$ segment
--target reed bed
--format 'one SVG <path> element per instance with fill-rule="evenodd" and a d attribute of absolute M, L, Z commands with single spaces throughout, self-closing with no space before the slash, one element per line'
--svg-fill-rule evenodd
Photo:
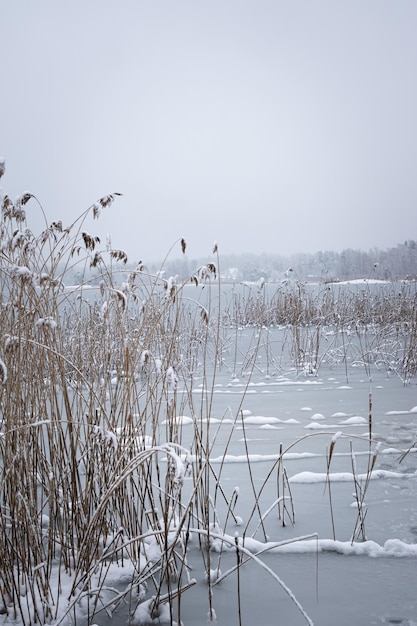
<path fill-rule="evenodd" d="M 243 541 L 253 520 L 256 535 L 273 509 L 277 510 L 282 524 L 296 524 L 292 497 L 282 452 L 258 492 L 252 479 L 253 511 L 241 536 L 230 542 L 226 534 L 230 527 L 233 535 L 241 521 L 236 514 L 237 491 L 228 494 L 222 483 L 223 465 L 216 472 L 209 458 L 217 437 L 210 428 L 216 373 L 226 367 L 235 376 L 240 366 L 249 380 L 261 351 L 265 352 L 271 371 L 282 368 L 287 351 L 297 372 L 314 375 L 322 363 L 359 359 L 370 367 L 368 355 L 378 355 L 371 365 L 393 370 L 407 380 L 416 373 L 416 299 L 404 289 L 394 301 L 369 294 L 345 296 L 327 287 L 313 298 L 301 284 L 282 287 L 270 298 L 264 291 L 245 297 L 235 295 L 222 305 L 218 253 L 184 282 L 149 274 L 142 262 L 129 269 L 126 254 L 85 231 L 85 223 L 111 207 L 117 193 L 101 198 L 69 226 L 45 221 L 44 231 L 36 235 L 29 229 L 26 211 L 43 209 L 30 193 L 12 202 L 6 194 L 2 196 L 0 255 L 1 313 L 0 324 L 0 528 L 0 613 L 23 624 L 76 622 L 81 606 L 84 620 L 91 624 L 101 611 L 110 614 L 121 606 L 133 624 L 159 619 L 181 624 L 181 605 L 195 583 L 188 565 L 191 535 L 198 537 L 202 565 L 207 577 L 209 619 L 214 620 L 213 587 L 222 576 L 219 566 L 223 550 L 236 551 L 236 571 L 249 561 L 266 568 L 259 556 L 251 555 Z M 69 289 L 65 278 L 76 266 L 83 276 L 93 267 L 100 277 L 96 286 L 85 283 Z M 129 578 L 124 590 L 110 588 L 107 581 L 113 564 L 121 568 L 129 563 Z M 262 490 L 268 480 L 277 480 L 276 501 L 263 512 L 259 503 Z M 251 347 L 240 365 L 239 329 L 254 327 Z M 267 329 L 278 326 L 284 329 L 280 346 L 272 345 Z M 182 415 L 192 419 L 192 437 L 183 441 Z M 274 571 L 271 576 L 283 587 L 309 623 L 313 623 Z M 234 414 L 232 427 L 243 422 L 240 409 Z M 358 486 L 359 504 L 367 487 Z M 182 239 L 175 244 L 185 252 L 186 244 Z M 357 533 L 363 532 L 364 520 L 359 519 Z M 189 289 L 189 283 L 196 285 L 197 297 Z M 197 378 L 200 382 L 199 393 L 194 393 Z M 251 466 L 248 454 L 247 468 L 251 479 Z"/>
<path fill-rule="evenodd" d="M 308 285 L 296 279 L 279 285 L 273 293 L 266 294 L 264 286 L 249 288 L 247 293 L 235 292 L 223 309 L 223 324 L 236 328 L 255 327 L 278 328 L 282 330 L 282 355 L 288 347 L 295 366 L 299 372 L 314 375 L 322 364 L 333 366 L 350 363 L 363 365 L 371 380 L 373 367 L 398 375 L 405 384 L 415 377 L 417 370 L 416 356 L 417 352 L 417 296 L 415 284 L 404 282 L 394 286 L 388 282 L 385 289 L 374 289 L 372 284 L 365 286 L 346 288 L 336 284 Z M 288 367 L 288 362 L 282 362 L 275 351 L 275 365 L 279 368 Z"/>

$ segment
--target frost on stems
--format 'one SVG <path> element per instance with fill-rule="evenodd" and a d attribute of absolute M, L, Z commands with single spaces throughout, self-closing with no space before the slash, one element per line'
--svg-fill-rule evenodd
<path fill-rule="evenodd" d="M 23 195 L 18 197 L 15 204 L 19 206 L 23 206 L 27 204 L 27 202 L 34 196 L 29 192 L 25 192 Z"/>
<path fill-rule="evenodd" d="M 172 276 L 167 279 L 169 280 L 164 280 L 164 289 L 165 289 L 167 293 L 167 297 L 173 301 L 171 302 L 176 302 L 176 298 L 177 288 L 176 281 L 175 277 Z"/>
<path fill-rule="evenodd" d="M 7 380 L 7 368 L 3 360 L 0 357 L 0 384 L 5 384 Z"/>
<path fill-rule="evenodd" d="M 50 226 L 51 230 L 55 230 L 58 232 L 62 233 L 63 231 L 63 225 L 61 220 L 57 221 L 53 221 Z"/>
<path fill-rule="evenodd" d="M 116 289 L 112 289 L 111 292 L 113 298 L 116 302 L 116 303 L 120 304 L 123 311 L 125 311 L 127 307 L 127 298 L 125 294 L 120 290 Z"/>
<path fill-rule="evenodd" d="M 35 324 L 35 327 L 40 328 L 48 328 L 52 330 L 56 329 L 57 325 L 56 321 L 51 317 L 48 317 L 44 318 L 39 318 Z"/>
<path fill-rule="evenodd" d="M 18 222 L 23 222 L 26 218 L 26 213 L 23 207 L 33 195 L 26 193 L 24 195 L 16 199 L 15 203 L 13 203 L 7 194 L 3 196 L 2 203 L 2 215 L 3 219 L 14 219 Z"/>
<path fill-rule="evenodd" d="M 90 265 L 91 268 L 97 267 L 101 262 L 102 264 L 103 260 L 101 253 L 97 251 L 91 256 Z"/>
<path fill-rule="evenodd" d="M 199 267 L 195 273 L 191 276 L 191 280 L 197 287 L 199 284 L 203 284 L 210 281 L 212 278 L 216 280 L 217 274 L 217 269 L 215 263 L 209 263 Z"/>
<path fill-rule="evenodd" d="M 92 426 L 91 439 L 95 444 L 99 445 L 103 445 L 114 451 L 116 451 L 118 447 L 118 442 L 117 437 L 115 433 L 109 430 L 105 430 L 97 425 Z"/>
<path fill-rule="evenodd" d="M 115 193 L 104 196 L 100 198 L 98 202 L 93 205 L 93 216 L 96 220 L 99 216 L 102 208 L 105 208 L 113 203 L 115 196 L 120 196 L 123 194 L 116 192 Z"/>
<path fill-rule="evenodd" d="M 146 349 L 141 352 L 140 360 L 140 364 L 142 368 L 143 367 L 151 360 L 149 359 L 153 359 L 153 356 L 150 350 Z"/>
<path fill-rule="evenodd" d="M 117 261 L 122 261 L 125 265 L 128 261 L 128 257 L 125 251 L 121 250 L 110 250 L 110 254 L 111 258 L 113 258 Z"/>
<path fill-rule="evenodd" d="M 19 278 L 23 283 L 27 283 L 34 282 L 34 275 L 27 266 L 19 266 L 13 265 L 10 270 L 10 273 L 13 278 Z"/>
<path fill-rule="evenodd" d="M 166 380 L 168 387 L 172 387 L 174 390 L 177 386 L 178 382 L 178 377 L 173 367 L 171 366 L 167 368 L 166 375 Z"/>
<path fill-rule="evenodd" d="M 180 492 L 184 483 L 185 477 L 191 475 L 192 467 L 192 459 L 189 451 L 178 444 L 172 443 L 168 443 L 161 446 L 167 452 L 169 464 L 168 466 L 168 470 L 171 474 L 174 490 L 174 495 L 177 496 Z M 180 453 L 184 454 L 184 459 L 178 454 Z M 174 448 L 178 448 L 178 452 L 176 452 Z"/>
<path fill-rule="evenodd" d="M 16 336 L 12 336 L 6 333 L 5 338 L 5 351 L 6 353 L 11 351 L 19 345 L 19 338 Z"/>
<path fill-rule="evenodd" d="M 97 236 L 93 236 L 86 232 L 82 232 L 81 234 L 83 239 L 86 250 L 94 251 L 95 248 L 97 243 L 100 243 L 100 238 Z"/>

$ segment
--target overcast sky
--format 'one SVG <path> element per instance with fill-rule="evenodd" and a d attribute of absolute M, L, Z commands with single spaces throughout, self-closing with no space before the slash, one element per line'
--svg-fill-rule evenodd
<path fill-rule="evenodd" d="M 94 236 L 110 233 L 113 247 L 125 249 L 131 260 L 161 260 L 175 239 L 185 237 L 191 258 L 210 255 L 215 240 L 221 253 L 262 252 L 286 254 L 324 250 L 387 248 L 417 236 L 417 0 L 96 0 L 0 0 L 1 39 L 0 155 L 6 159 L 6 173 L 0 183 L 11 198 L 28 190 L 38 197 L 50 221 L 61 219 L 66 225 L 99 197 L 115 191 L 125 195 L 87 227 Z M 32 230 L 43 227 L 34 205 Z"/>

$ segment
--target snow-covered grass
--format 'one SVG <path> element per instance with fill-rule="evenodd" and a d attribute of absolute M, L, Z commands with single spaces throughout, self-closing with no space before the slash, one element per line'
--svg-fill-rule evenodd
<path fill-rule="evenodd" d="M 374 372 L 398 376 L 399 383 L 409 384 L 416 372 L 416 300 L 408 289 L 389 299 L 384 292 L 329 291 L 327 285 L 318 297 L 296 282 L 270 294 L 263 283 L 255 293 L 225 295 L 219 281 L 219 252 L 185 282 L 149 275 L 143 262 L 127 269 L 127 255 L 87 232 L 86 226 L 113 202 L 116 194 L 101 198 L 72 225 L 46 221 L 43 233 L 30 232 L 25 209 L 43 211 L 31 193 L 12 201 L 2 193 L 0 260 L 1 305 L 0 332 L 0 528 L 0 622 L 29 624 L 98 623 L 119 615 L 122 624 L 180 624 L 189 596 L 204 583 L 206 605 L 193 624 L 216 620 L 215 589 L 245 568 L 259 568 L 283 592 L 305 624 L 313 621 L 286 583 L 284 574 L 265 561 L 266 555 L 332 552 L 348 555 L 416 557 L 416 546 L 394 537 L 380 544 L 366 537 L 367 496 L 373 482 L 390 478 L 412 481 L 416 473 L 376 467 L 380 457 L 396 453 L 402 460 L 415 454 L 414 441 L 400 448 L 387 441 L 378 447 L 370 395 L 366 418 L 355 409 L 328 417 L 303 405 L 303 417 L 248 410 L 245 405 L 249 398 L 278 407 L 283 390 L 322 389 L 329 385 L 317 373 L 329 369 L 343 380 L 331 382 L 339 393 L 350 393 L 345 382 L 358 365 L 369 383 Z M 333 538 L 319 537 L 314 527 L 297 535 L 297 503 L 293 487 L 324 483 L 328 493 L 327 506 L 333 520 Z M 355 496 L 350 538 L 336 538 L 334 490 L 339 482 L 350 484 Z M 64 284 L 67 270 L 95 268 L 97 284 L 70 289 Z M 312 469 L 290 473 L 287 464 L 296 461 L 314 463 L 325 458 L 325 472 Z M 235 613 L 244 621 L 245 598 L 236 586 Z M 293 529 L 291 537 L 272 541 L 269 536 L 274 527 Z M 230 485 L 229 468 L 237 467 L 245 490 Z M 335 459 L 348 459 L 350 470 L 334 470 Z M 271 453 L 267 444 L 283 437 Z M 315 450 L 302 450 L 307 441 Z M 177 241 L 185 253 L 186 242 Z M 285 442 L 287 431 L 295 436 Z"/>

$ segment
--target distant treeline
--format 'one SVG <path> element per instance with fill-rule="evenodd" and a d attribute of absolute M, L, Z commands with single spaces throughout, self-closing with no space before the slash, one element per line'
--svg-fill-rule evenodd
<path fill-rule="evenodd" d="M 376 248 L 372 249 L 367 252 L 361 250 L 347 249 L 340 252 L 328 251 L 319 251 L 315 253 L 300 253 L 288 256 L 266 253 L 258 255 L 247 253 L 243 253 L 239 255 L 221 255 L 219 272 L 225 280 L 241 280 L 256 281 L 263 277 L 268 281 L 281 281 L 289 271 L 301 280 L 319 280 L 323 281 L 342 280 L 366 277 L 390 280 L 408 278 L 417 279 L 417 242 L 413 240 L 406 240 L 403 244 L 399 244 L 395 247 L 384 250 Z M 195 271 L 195 268 L 214 259 L 205 259 L 189 260 L 185 254 L 184 257 L 167 262 L 164 267 L 166 274 L 185 278 Z M 152 265 L 153 269 L 157 269 L 157 265 Z"/>
<path fill-rule="evenodd" d="M 408 240 L 395 247 L 383 250 L 374 248 L 366 252 L 361 250 L 347 249 L 340 252 L 328 251 L 319 251 L 315 253 L 299 253 L 288 256 L 266 253 L 256 255 L 248 252 L 237 255 L 220 255 L 218 272 L 224 281 L 256 281 L 262 278 L 269 282 L 280 281 L 288 275 L 303 281 L 317 281 L 326 282 L 359 278 L 370 278 L 388 280 L 405 279 L 417 279 L 417 241 Z M 164 264 L 155 262 L 147 263 L 145 259 L 141 260 L 142 265 L 150 273 L 154 274 L 163 269 L 163 278 L 172 276 L 179 280 L 185 279 L 195 273 L 197 268 L 208 263 L 217 263 L 217 256 L 192 259 L 186 254 L 165 260 Z M 93 267 L 90 272 L 86 271 L 83 276 L 76 272 L 69 278 L 76 283 L 91 281 L 95 282 L 98 277 L 98 273 Z M 130 259 L 127 264 L 117 268 L 127 273 L 136 267 L 138 260 Z"/>

